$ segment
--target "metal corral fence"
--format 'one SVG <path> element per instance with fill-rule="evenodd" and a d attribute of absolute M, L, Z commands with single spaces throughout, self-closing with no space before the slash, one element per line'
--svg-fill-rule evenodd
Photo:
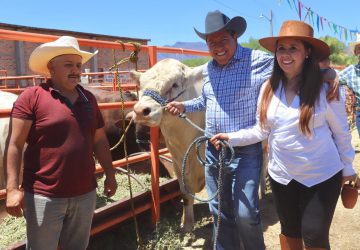
<path fill-rule="evenodd" d="M 128 158 L 128 162 L 133 163 L 149 159 L 151 160 L 151 204 L 148 204 L 145 209 L 151 209 L 152 213 L 152 221 L 154 225 L 160 220 L 160 203 L 180 195 L 179 191 L 175 194 L 171 195 L 167 198 L 163 197 L 160 198 L 159 181 L 159 154 L 169 153 L 167 149 L 158 149 L 159 128 L 155 128 L 150 128 L 150 138 L 151 142 L 150 147 L 151 148 L 150 155 L 146 153 Z M 149 61 L 149 66 L 152 67 L 157 61 L 157 53 L 190 55 L 205 56 L 209 56 L 209 52 L 177 48 L 141 45 L 141 51 L 147 53 Z M 127 72 L 119 71 L 117 72 L 88 72 L 81 74 L 85 77 L 95 86 L 93 87 L 115 90 L 117 89 L 119 77 L 117 74 L 123 74 Z M 50 42 L 56 40 L 58 36 L 6 30 L 0 29 L 0 40 L 9 40 L 40 43 Z M 23 89 L 18 84 L 13 88 L 8 88 L 8 81 L 27 80 L 31 81 L 30 85 L 35 85 L 44 80 L 45 78 L 39 75 L 25 76 L 7 76 L 5 70 L 0 77 L 0 81 L 3 83 L 0 90 L 16 93 L 20 93 Z M 118 50 L 125 50 L 131 52 L 134 50 L 134 45 L 126 43 L 122 45 L 117 42 L 113 42 L 78 38 L 79 45 L 98 48 L 106 48 Z M 136 102 L 127 102 L 123 103 L 100 103 L 99 106 L 102 109 L 109 109 L 120 108 L 123 104 L 125 108 L 132 108 Z M 127 165 L 126 158 L 113 162 L 113 167 L 122 167 Z M 0 118 L 9 117 L 11 109 L 2 109 L 0 112 Z M 137 89 L 136 84 L 127 83 L 120 86 L 125 89 Z M 6 195 L 6 189 L 0 190 L 0 199 L 5 199 Z M 96 172 L 102 172 L 102 168 L 96 165 Z M 95 81 L 101 77 L 102 82 Z M 133 216 L 130 213 L 127 218 Z M 110 82 L 105 79 L 112 79 Z"/>

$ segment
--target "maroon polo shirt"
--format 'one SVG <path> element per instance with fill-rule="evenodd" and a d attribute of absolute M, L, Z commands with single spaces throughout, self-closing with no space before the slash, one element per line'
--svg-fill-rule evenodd
<path fill-rule="evenodd" d="M 51 80 L 45 84 L 28 88 L 20 95 L 15 103 L 11 113 L 12 117 L 21 119 L 32 120 L 32 125 L 27 140 L 28 145 L 24 154 L 24 173 L 22 186 L 26 192 L 40 194 L 49 197 L 56 197 L 61 198 L 78 196 L 91 191 L 96 187 L 96 182 L 94 174 L 95 168 L 95 164 L 93 156 L 93 142 L 96 129 L 100 128 L 104 126 L 104 122 L 95 98 L 91 93 L 85 90 L 80 85 L 76 86 L 79 93 L 78 99 L 72 104 L 56 90 L 51 87 Z"/>

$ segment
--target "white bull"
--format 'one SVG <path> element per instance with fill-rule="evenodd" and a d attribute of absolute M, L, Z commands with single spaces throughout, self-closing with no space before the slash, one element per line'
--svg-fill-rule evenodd
<path fill-rule="evenodd" d="M 190 68 L 178 61 L 173 59 L 164 59 L 145 72 L 144 73 L 132 72 L 131 76 L 140 86 L 140 97 L 138 102 L 134 107 L 134 118 L 136 123 L 152 127 L 159 126 L 162 133 L 165 139 L 165 143 L 173 157 L 174 167 L 175 173 L 178 179 L 181 180 L 181 170 L 183 158 L 186 151 L 195 138 L 204 135 L 200 131 L 191 126 L 184 120 L 165 112 L 160 104 L 151 97 L 142 95 L 144 89 L 150 89 L 156 91 L 163 99 L 170 100 L 176 97 L 176 101 L 182 101 L 189 100 L 200 95 L 203 81 L 202 74 L 203 66 L 194 68 Z M 187 170 L 185 178 L 189 190 L 193 193 L 201 191 L 204 186 L 204 169 L 197 159 L 194 150 L 189 157 Z M 183 195 L 184 203 L 182 221 L 182 229 L 187 232 L 191 231 L 194 223 L 193 204 L 194 200 L 187 195 Z M 260 195 L 264 195 L 266 185 L 265 181 L 267 161 L 267 144 L 265 140 L 263 144 L 263 172 L 261 178 L 261 190 Z M 186 113 L 186 116 L 201 128 L 205 127 L 205 112 Z M 181 181 L 179 181 L 182 192 L 185 194 Z"/>
<path fill-rule="evenodd" d="M 144 73 L 132 72 L 132 78 L 138 82 L 141 90 L 139 95 L 142 95 L 143 90 L 147 88 L 157 91 L 163 98 L 169 100 L 178 96 L 177 101 L 183 101 L 191 99 L 201 94 L 202 78 L 202 67 L 190 68 L 178 61 L 173 59 L 166 59 L 159 62 L 150 69 Z M 175 173 L 178 179 L 181 180 L 181 168 L 184 155 L 191 142 L 196 138 L 203 134 L 191 126 L 184 120 L 163 111 L 163 107 L 157 102 L 149 96 L 141 96 L 138 102 L 134 107 L 135 114 L 134 117 L 136 123 L 152 127 L 159 126 L 164 137 L 166 145 L 172 155 Z M 193 193 L 200 192 L 203 188 L 205 183 L 203 166 L 198 162 L 195 152 L 189 155 L 188 166 L 185 176 L 188 189 Z M 193 205 L 194 199 L 187 195 L 183 195 L 184 203 L 182 221 L 182 229 L 186 232 L 191 231 L 194 223 Z M 188 118 L 201 127 L 204 127 L 205 121 L 205 116 L 204 112 L 187 113 Z M 184 193 L 184 188 L 179 180 L 182 192 Z"/>
<path fill-rule="evenodd" d="M 5 146 L 8 134 L 9 128 L 9 124 L 10 118 L 0 118 L 0 189 L 4 189 L 5 187 L 5 182 L 3 164 L 3 160 L 5 148 Z M 14 94 L 3 91 L 0 91 L 0 109 L 11 109 L 14 103 L 18 96 Z"/>

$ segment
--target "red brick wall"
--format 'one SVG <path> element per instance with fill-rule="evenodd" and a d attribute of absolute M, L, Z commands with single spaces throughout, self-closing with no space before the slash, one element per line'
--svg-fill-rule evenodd
<path fill-rule="evenodd" d="M 10 75 L 16 75 L 16 70 L 15 51 L 15 43 L 12 41 L 0 40 L 0 69 L 3 70 L 7 70 L 7 74 Z"/>
<path fill-rule="evenodd" d="M 0 40 L 0 70 L 7 70 L 8 76 L 16 76 L 16 64 L 15 41 L 5 40 Z M 56 35 L 60 36 L 63 35 L 67 35 L 74 36 L 78 38 L 84 38 L 91 39 L 112 41 L 119 40 L 119 38 L 90 34 L 79 33 L 70 31 L 69 32 L 63 31 L 46 30 L 26 27 L 22 31 L 37 33 Z M 98 68 L 108 72 L 109 67 L 114 64 L 113 54 L 113 50 L 100 48 L 97 57 Z M 26 75 L 31 75 L 35 72 L 31 72 L 28 66 L 28 60 L 31 53 L 40 43 L 23 42 L 24 52 L 24 57 Z M 140 53 L 139 57 L 138 68 L 141 69 L 147 69 L 149 65 L 148 55 L 144 53 Z M 130 51 L 126 51 L 118 50 L 116 53 L 116 57 L 118 61 L 123 58 L 129 56 Z M 128 70 L 133 69 L 136 67 L 131 63 L 126 63 L 119 68 L 121 70 Z M 139 42 L 146 45 L 146 40 L 144 39 L 136 40 L 138 39 L 127 39 L 121 38 L 121 41 L 126 42 L 132 41 L 135 42 Z M 15 30 L 11 25 L 5 25 L 4 27 L 0 24 L 0 29 L 6 29 Z M 83 67 L 83 69 L 87 68 L 91 68 L 91 62 L 87 62 Z M 82 47 L 81 50 L 90 51 L 90 48 L 86 47 Z"/>

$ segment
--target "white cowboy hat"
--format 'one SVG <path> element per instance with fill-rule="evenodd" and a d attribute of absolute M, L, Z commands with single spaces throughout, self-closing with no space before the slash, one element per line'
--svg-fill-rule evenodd
<path fill-rule="evenodd" d="M 80 50 L 79 45 L 75 37 L 67 36 L 62 36 L 56 40 L 52 42 L 45 43 L 37 47 L 31 54 L 29 60 L 29 66 L 32 71 L 45 75 L 50 75 L 47 65 L 50 60 L 58 56 L 68 54 L 73 54 L 78 55 L 82 57 L 82 64 L 86 63 L 86 62 L 99 52 L 97 51 L 92 53 Z"/>
<path fill-rule="evenodd" d="M 352 52 L 355 53 L 355 47 L 358 45 L 360 45 L 360 33 L 357 33 L 356 36 L 357 37 L 356 42 L 353 42 L 349 44 Z"/>

